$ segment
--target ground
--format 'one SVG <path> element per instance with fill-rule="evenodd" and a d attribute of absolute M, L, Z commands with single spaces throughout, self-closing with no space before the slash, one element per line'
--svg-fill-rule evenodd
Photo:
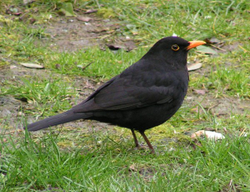
<path fill-rule="evenodd" d="M 115 29 L 120 29 L 120 25 L 119 21 L 108 19 L 102 19 L 92 15 L 88 15 L 88 17 L 83 17 L 88 19 L 88 22 L 79 21 L 76 17 L 60 17 L 51 23 L 46 25 L 38 26 L 43 28 L 45 34 L 48 34 L 48 37 L 44 38 L 40 43 L 48 45 L 52 49 L 59 52 L 72 52 L 81 50 L 95 46 L 98 46 L 104 49 L 111 44 L 115 47 L 123 48 L 127 50 L 134 49 L 136 45 L 132 39 L 127 40 L 119 37 L 115 38 L 111 36 L 111 39 L 105 40 Z M 199 103 L 206 109 L 211 109 L 211 112 L 216 115 L 229 115 L 229 112 L 240 114 L 244 114 L 250 107 L 250 103 L 247 101 L 242 101 L 241 99 L 229 98 L 214 98 L 214 94 L 197 94 L 197 90 L 189 90 L 189 92 L 184 103 L 190 107 L 194 107 Z M 32 79 L 35 76 L 39 76 L 44 78 L 49 78 L 52 74 L 49 70 L 43 69 L 44 70 L 25 68 L 14 61 L 10 61 L 8 66 L 4 66 L 1 70 L 1 79 L 4 80 L 14 81 L 18 84 L 22 84 L 22 80 L 15 77 L 27 76 Z M 16 124 L 16 119 L 24 113 L 20 113 L 21 106 L 26 108 L 27 102 L 21 102 L 21 101 L 9 96 L 1 96 L 1 118 L 4 119 L 9 114 L 13 119 L 8 123 L 12 123 Z M 89 95 L 100 85 L 95 79 L 78 76 L 79 77 L 74 77 L 74 87 L 79 93 L 78 103 L 84 99 Z M 189 73 L 193 74 L 208 74 L 211 66 L 206 66 Z M 225 48 L 220 47 L 228 52 L 240 48 L 237 46 L 230 46 Z M 79 16 L 78 18 L 83 18 Z"/>
<path fill-rule="evenodd" d="M 170 191 L 207 191 L 248 191 L 249 185 L 249 111 L 250 107 L 249 96 L 249 38 L 246 31 L 249 22 L 246 15 L 248 4 L 244 1 L 224 4 L 214 0 L 214 6 L 199 8 L 193 0 L 184 5 L 180 0 L 174 4 L 155 1 L 138 3 L 130 1 L 112 5 L 104 0 L 102 5 L 87 1 L 85 7 L 77 7 L 77 3 L 73 3 L 75 16 L 66 16 L 57 12 L 61 5 L 54 2 L 47 4 L 42 1 L 30 2 L 24 6 L 19 1 L 6 1 L 2 6 L 0 14 L 1 39 L 3 43 L 0 47 L 0 128 L 1 132 L 0 171 L 0 189 L 57 191 L 69 190 L 120 191 L 155 191 L 160 189 Z M 167 122 L 146 132 L 157 151 L 157 156 L 152 155 L 146 150 L 135 151 L 131 133 L 126 129 L 93 121 L 77 121 L 28 135 L 22 129 L 23 125 L 69 109 L 74 105 L 82 101 L 104 82 L 135 62 L 160 38 L 175 33 L 189 40 L 204 40 L 209 44 L 203 49 L 192 50 L 189 56 L 189 64 L 202 63 L 201 67 L 191 72 L 189 89 L 183 105 L 176 115 Z M 219 132 L 226 136 L 226 139 L 217 142 L 204 139 L 192 140 L 189 135 L 200 130 L 207 130 Z M 45 68 L 41 69 L 24 67 L 21 63 L 38 64 Z M 185 19 L 179 23 L 179 13 Z"/>

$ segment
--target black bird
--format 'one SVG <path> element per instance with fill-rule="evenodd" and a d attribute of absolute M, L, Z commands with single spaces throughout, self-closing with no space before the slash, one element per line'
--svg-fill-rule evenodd
<path fill-rule="evenodd" d="M 35 131 L 60 124 L 80 119 L 88 119 L 95 120 L 131 129 L 136 147 L 140 147 L 134 130 L 139 132 L 145 140 L 152 153 L 154 153 L 153 147 L 144 132 L 149 129 L 163 123 L 173 116 L 180 107 L 187 92 L 189 77 L 187 67 L 187 55 L 189 50 L 205 43 L 204 41 L 187 41 L 179 37 L 171 36 L 159 40 L 140 60 L 129 67 L 122 72 L 105 83 L 95 91 L 85 100 L 68 111 L 28 125 L 27 127 L 28 131 Z"/>

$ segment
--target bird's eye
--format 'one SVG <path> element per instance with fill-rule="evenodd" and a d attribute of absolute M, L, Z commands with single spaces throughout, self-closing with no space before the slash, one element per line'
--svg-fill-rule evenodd
<path fill-rule="evenodd" d="M 172 50 L 174 51 L 178 51 L 180 48 L 177 44 L 173 44 L 171 47 Z"/>

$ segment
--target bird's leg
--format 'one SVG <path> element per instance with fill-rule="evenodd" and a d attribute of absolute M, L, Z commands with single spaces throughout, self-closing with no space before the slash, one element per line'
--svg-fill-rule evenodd
<path fill-rule="evenodd" d="M 148 146 L 151 151 L 151 153 L 155 154 L 154 148 L 153 147 L 145 134 L 143 130 L 141 133 L 140 131 L 140 133 L 146 142 Z"/>
<path fill-rule="evenodd" d="M 136 148 L 139 148 L 140 146 L 138 142 L 137 137 L 136 137 L 134 129 L 131 129 L 132 133 L 135 143 Z"/>

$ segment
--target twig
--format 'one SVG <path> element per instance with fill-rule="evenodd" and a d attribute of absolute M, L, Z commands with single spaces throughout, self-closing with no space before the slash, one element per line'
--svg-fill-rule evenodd
<path fill-rule="evenodd" d="M 95 62 L 90 62 L 90 63 L 86 65 L 86 66 L 82 68 L 82 72 L 83 71 L 92 64 Z"/>

